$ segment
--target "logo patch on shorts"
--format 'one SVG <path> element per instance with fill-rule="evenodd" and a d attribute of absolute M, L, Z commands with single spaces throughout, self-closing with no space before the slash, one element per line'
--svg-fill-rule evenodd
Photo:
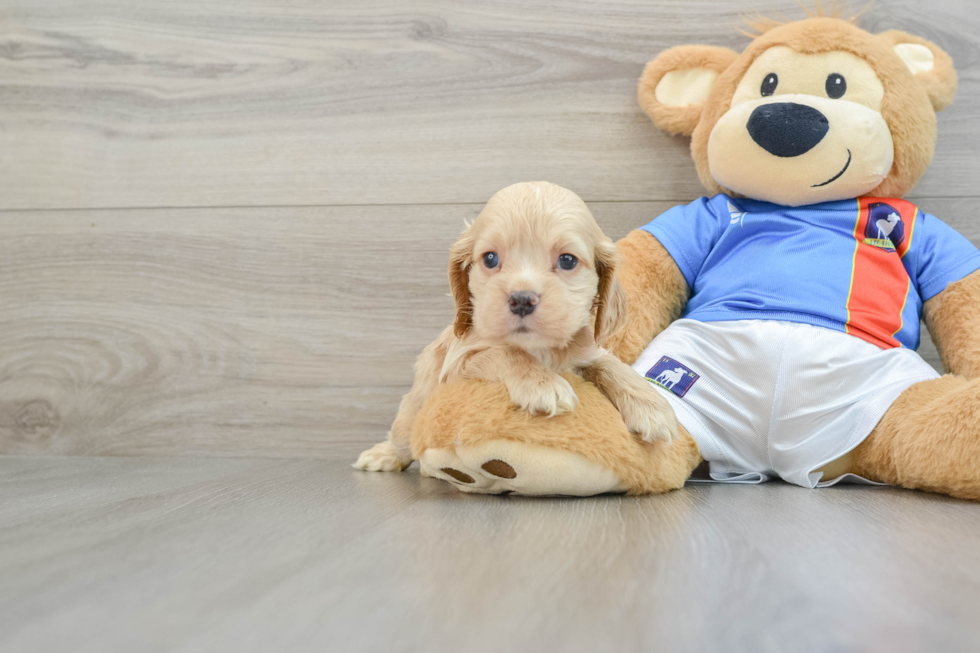
<path fill-rule="evenodd" d="M 682 398 L 700 377 L 689 368 L 670 357 L 664 356 L 644 376 L 652 383 L 672 392 Z"/>

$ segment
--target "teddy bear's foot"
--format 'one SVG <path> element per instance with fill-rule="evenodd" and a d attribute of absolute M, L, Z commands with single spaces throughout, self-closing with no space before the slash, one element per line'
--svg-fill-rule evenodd
<path fill-rule="evenodd" d="M 426 449 L 419 460 L 422 473 L 451 483 L 464 492 L 493 494 L 514 493 L 525 495 L 558 495 L 583 496 L 626 491 L 626 486 L 612 471 L 575 453 L 505 440 L 490 440 L 478 444 Z"/>
<path fill-rule="evenodd" d="M 844 459 L 847 465 L 846 470 L 872 480 L 905 487 L 943 493 L 960 498 L 980 501 L 980 403 L 980 379 L 968 379 L 954 375 L 946 375 L 941 378 L 920 382 L 907 388 L 895 401 L 869 436 Z"/>
<path fill-rule="evenodd" d="M 630 433 L 617 410 L 596 386 L 571 373 L 564 376 L 580 400 L 579 409 L 552 417 L 533 416 L 513 404 L 505 385 L 469 379 L 438 386 L 417 416 L 412 433 L 411 448 L 423 474 L 448 482 L 465 492 L 584 496 L 607 493 L 652 494 L 679 488 L 702 459 L 696 443 L 681 426 L 676 441 L 648 443 Z"/>

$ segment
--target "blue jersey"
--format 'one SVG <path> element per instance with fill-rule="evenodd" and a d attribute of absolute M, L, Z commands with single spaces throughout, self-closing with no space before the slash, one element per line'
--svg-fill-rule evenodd
<path fill-rule="evenodd" d="M 884 348 L 897 347 L 918 348 L 922 304 L 954 282 L 980 269 L 980 251 L 967 239 L 934 216 L 923 213 L 907 201 L 888 198 L 860 198 L 793 208 L 721 194 L 670 209 L 643 228 L 658 239 L 676 262 L 693 292 L 683 316 L 704 322 L 749 319 L 785 320 L 815 325 L 849 333 Z"/>

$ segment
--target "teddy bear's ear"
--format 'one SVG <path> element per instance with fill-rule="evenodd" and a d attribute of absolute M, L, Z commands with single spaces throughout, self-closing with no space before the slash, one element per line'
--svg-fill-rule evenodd
<path fill-rule="evenodd" d="M 690 45 L 674 47 L 663 52 L 655 59 L 647 64 L 639 84 L 638 95 L 640 104 L 656 126 L 672 134 L 691 135 L 700 119 L 703 106 L 716 79 L 738 56 L 736 52 L 726 48 L 711 46 Z"/>
<path fill-rule="evenodd" d="M 952 102 L 957 88 L 957 76 L 951 57 L 932 42 L 898 30 L 890 30 L 879 35 L 905 64 L 912 74 L 914 79 L 926 90 L 935 111 L 940 111 Z"/>

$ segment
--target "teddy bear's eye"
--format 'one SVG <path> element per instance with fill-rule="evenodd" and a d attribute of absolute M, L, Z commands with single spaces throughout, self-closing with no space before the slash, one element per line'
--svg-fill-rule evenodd
<path fill-rule="evenodd" d="M 827 95 L 832 99 L 837 99 L 843 96 L 846 92 L 847 86 L 845 78 L 842 75 L 835 73 L 828 75 L 825 86 Z"/>
<path fill-rule="evenodd" d="M 778 77 L 776 73 L 770 73 L 765 78 L 761 86 L 761 94 L 764 98 L 773 95 L 778 84 Z"/>

